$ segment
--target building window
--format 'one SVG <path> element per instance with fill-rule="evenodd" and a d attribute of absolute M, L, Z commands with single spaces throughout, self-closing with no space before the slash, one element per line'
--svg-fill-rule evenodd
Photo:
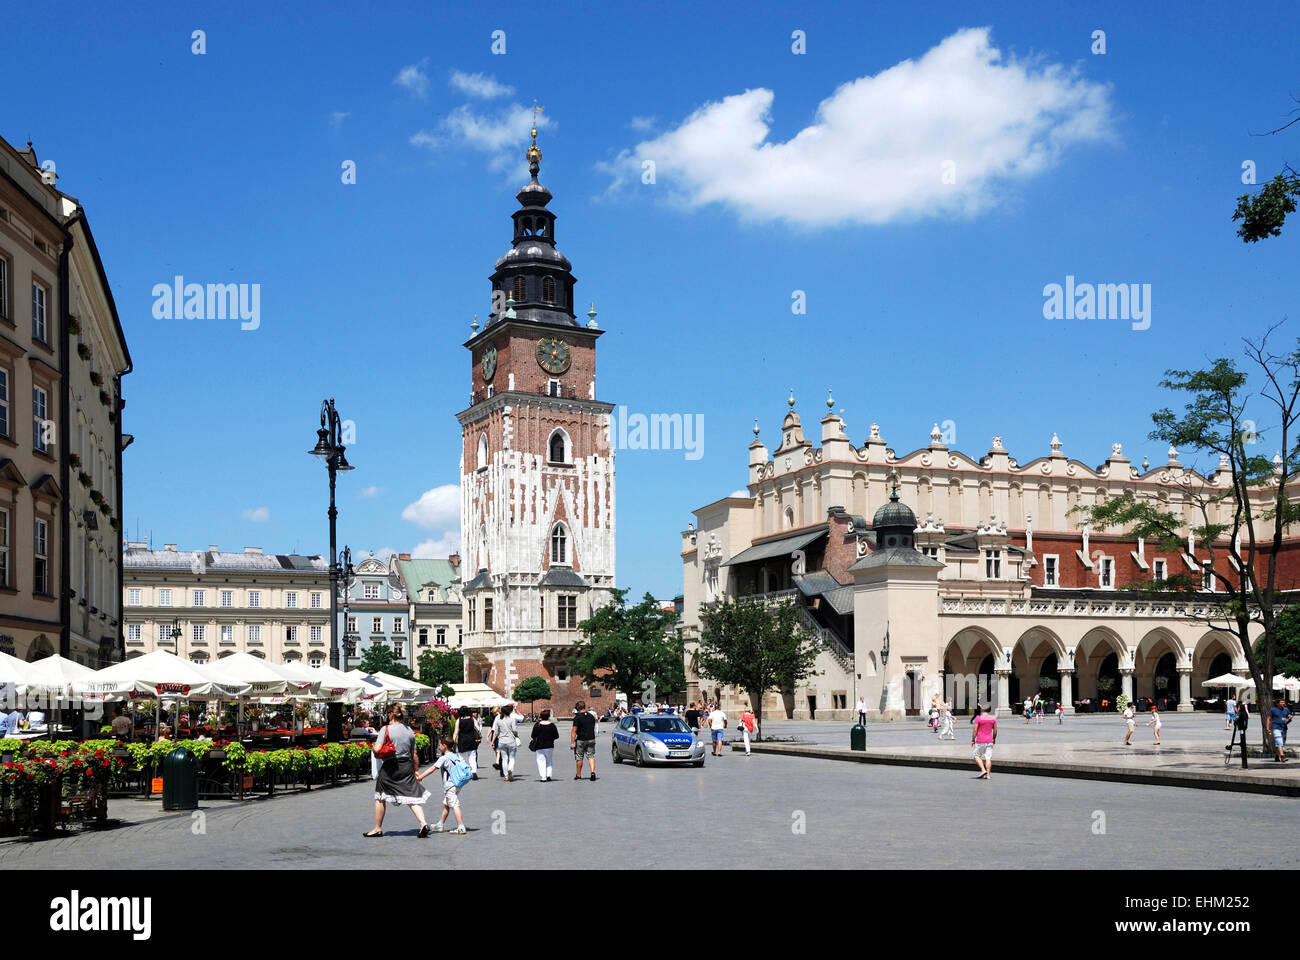
<path fill-rule="evenodd" d="M 383 633 L 382 617 L 376 616 L 372 618 L 372 634 L 379 634 Z"/>
<path fill-rule="evenodd" d="M 437 627 L 435 633 L 435 645 L 440 646 L 446 646 L 446 627 Z"/>
<path fill-rule="evenodd" d="M 567 437 L 563 430 L 557 429 L 551 435 L 548 442 L 548 462 L 562 464 L 570 462 Z"/>
<path fill-rule="evenodd" d="M 393 620 L 393 624 L 392 633 L 404 633 L 404 618 L 400 616 L 395 616 Z"/>
<path fill-rule="evenodd" d="M 297 644 L 298 642 L 297 626 L 287 626 L 285 629 L 285 642 L 288 644 Z"/>
<path fill-rule="evenodd" d="M 364 599 L 379 599 L 379 587 L 378 583 L 372 582 L 368 582 L 364 584 L 364 591 L 363 593 Z"/>
<path fill-rule="evenodd" d="M 10 539 L 10 515 L 8 509 L 0 509 L 0 587 L 10 587 L 9 567 Z"/>
<path fill-rule="evenodd" d="M 9 300 L 9 262 L 4 258 L 0 256 L 0 318 L 9 319 L 10 313 L 8 308 Z"/>
<path fill-rule="evenodd" d="M 543 283 L 542 287 L 543 293 L 543 302 L 552 305 L 555 301 L 556 284 L 554 279 L 548 276 L 543 278 Z"/>
<path fill-rule="evenodd" d="M 220 643 L 225 644 L 233 644 L 234 640 L 234 630 L 233 625 L 221 625 L 220 630 Z"/>
<path fill-rule="evenodd" d="M 458 646 L 463 645 L 463 628 L 458 625 L 458 638 L 457 640 Z"/>
<path fill-rule="evenodd" d="M 175 638 L 173 634 L 173 628 L 165 624 L 160 623 L 157 628 L 157 642 L 160 646 L 174 643 Z"/>
<path fill-rule="evenodd" d="M 128 590 L 128 605 L 133 606 L 141 606 L 141 588 L 132 588 Z"/>
<path fill-rule="evenodd" d="M 567 531 L 563 523 L 557 523 L 552 531 L 551 540 L 551 564 L 567 564 Z"/>
<path fill-rule="evenodd" d="M 347 616 L 346 631 L 349 634 L 353 634 L 357 632 L 357 616 Z"/>
<path fill-rule="evenodd" d="M 127 627 L 127 638 L 128 642 L 142 642 L 142 626 L 139 624 L 129 624 Z"/>
<path fill-rule="evenodd" d="M 310 627 L 309 639 L 312 644 L 318 644 L 323 642 L 323 628 L 319 625 L 314 625 Z"/>
<path fill-rule="evenodd" d="M 260 591 L 250 589 L 248 597 L 248 604 L 250 608 L 260 608 Z"/>
<path fill-rule="evenodd" d="M 261 626 L 257 624 L 248 625 L 248 642 L 251 644 L 261 644 Z"/>
<path fill-rule="evenodd" d="M 44 344 L 48 341 L 47 323 L 47 292 L 44 286 L 34 280 L 32 285 L 33 337 Z"/>
<path fill-rule="evenodd" d="M 561 665 L 556 667 L 555 674 L 556 681 L 567 681 L 568 677 L 568 670 L 566 666 Z"/>
<path fill-rule="evenodd" d="M 577 595 L 559 595 L 558 600 L 558 625 L 560 629 L 577 629 Z"/>
<path fill-rule="evenodd" d="M 437 601 L 437 590 L 432 588 L 428 590 L 428 601 L 432 603 Z"/>
<path fill-rule="evenodd" d="M 561 381 L 557 379 L 550 379 L 548 382 L 548 389 L 547 387 L 548 396 L 555 398 L 560 398 L 562 395 L 562 390 Z"/>
<path fill-rule="evenodd" d="M 1214 592 L 1215 586 L 1214 570 L 1211 563 L 1208 561 L 1202 564 L 1201 590 Z"/>
<path fill-rule="evenodd" d="M 7 369 L 0 368 L 0 437 L 10 438 L 9 419 L 9 373 Z"/>
<path fill-rule="evenodd" d="M 160 588 L 159 592 L 158 605 L 162 607 L 171 607 L 171 590 L 167 588 Z"/>
<path fill-rule="evenodd" d="M 33 592 L 39 594 L 48 594 L 50 590 L 48 550 L 48 525 L 46 521 L 36 519 L 34 525 L 34 573 Z"/>
<path fill-rule="evenodd" d="M 220 593 L 220 606 L 224 608 L 230 608 L 233 604 L 233 591 L 229 590 L 222 590 Z"/>
<path fill-rule="evenodd" d="M 205 642 L 206 637 L 204 624 L 191 624 L 192 634 L 192 641 L 198 643 Z"/>
<path fill-rule="evenodd" d="M 472 598 L 469 600 L 468 611 L 468 626 L 471 631 L 476 631 L 476 598 Z"/>
<path fill-rule="evenodd" d="M 418 631 L 418 645 L 422 647 L 428 647 L 428 629 L 422 626 Z"/>
<path fill-rule="evenodd" d="M 309 657 L 309 663 L 312 668 L 320 668 L 323 664 L 323 659 L 318 656 Z"/>
<path fill-rule="evenodd" d="M 1103 557 L 1100 562 L 1099 577 L 1099 585 L 1103 588 L 1109 588 L 1113 587 L 1113 560 L 1108 557 Z"/>
<path fill-rule="evenodd" d="M 526 284 L 525 277 L 514 277 L 512 288 L 512 298 L 516 303 L 521 302 L 525 299 L 526 289 Z"/>
<path fill-rule="evenodd" d="M 1044 557 L 1044 586 L 1058 586 L 1058 555 L 1048 555 Z"/>
<path fill-rule="evenodd" d="M 1001 549 L 991 549 L 985 551 L 986 575 L 986 579 L 1001 579 Z"/>
<path fill-rule="evenodd" d="M 40 452 L 48 452 L 49 444 L 46 439 L 48 418 L 48 395 L 42 387 L 33 386 L 33 449 Z"/>
<path fill-rule="evenodd" d="M 399 659 L 403 658 L 403 643 L 400 641 L 395 641 L 393 647 L 394 655 Z"/>
<path fill-rule="evenodd" d="M 310 609 L 322 609 L 322 592 L 312 592 L 310 600 Z"/>
<path fill-rule="evenodd" d="M 477 469 L 487 469 L 489 458 L 489 454 L 487 437 L 485 433 L 480 433 L 477 448 L 477 460 L 476 465 Z"/>
<path fill-rule="evenodd" d="M 297 609 L 297 593 L 293 591 L 286 592 L 286 607 L 289 609 Z"/>
<path fill-rule="evenodd" d="M 1167 577 L 1167 562 L 1163 559 L 1155 559 L 1153 562 L 1153 576 L 1156 581 L 1164 581 Z"/>
<path fill-rule="evenodd" d="M 484 630 L 489 631 L 493 629 L 493 598 L 484 598 Z"/>
<path fill-rule="evenodd" d="M 197 607 L 201 607 L 205 606 L 205 590 L 193 590 L 193 606 Z"/>

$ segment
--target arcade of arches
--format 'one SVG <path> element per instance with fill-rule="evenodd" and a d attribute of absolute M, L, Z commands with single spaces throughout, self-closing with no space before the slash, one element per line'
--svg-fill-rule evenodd
<path fill-rule="evenodd" d="M 1169 627 L 1154 627 L 1131 647 L 1110 627 L 1093 625 L 1073 642 L 1044 627 L 1034 626 L 1013 637 L 996 636 L 983 626 L 965 626 L 953 634 L 945 647 L 942 689 L 958 710 L 969 710 L 975 702 L 992 703 L 1001 711 L 1037 693 L 1048 699 L 1061 701 L 1069 713 L 1077 703 L 1084 710 L 1110 704 L 1122 692 L 1130 698 L 1174 699 L 1179 710 L 1192 710 L 1192 699 L 1214 694 L 1203 681 L 1230 671 L 1245 675 L 1246 667 L 1237 638 L 1223 631 L 1189 628 L 1180 637 Z"/>

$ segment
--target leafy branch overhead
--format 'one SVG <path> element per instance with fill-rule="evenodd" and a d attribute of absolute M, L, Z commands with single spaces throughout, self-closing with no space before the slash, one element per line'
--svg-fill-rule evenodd
<path fill-rule="evenodd" d="M 684 661 L 682 643 L 676 632 L 676 613 L 660 609 L 658 602 L 648 593 L 634 606 L 627 606 L 627 589 L 613 591 L 613 602 L 599 609 L 578 625 L 583 637 L 570 661 L 572 669 L 592 682 L 601 681 L 628 696 L 629 707 L 652 684 L 660 694 L 685 691 Z"/>

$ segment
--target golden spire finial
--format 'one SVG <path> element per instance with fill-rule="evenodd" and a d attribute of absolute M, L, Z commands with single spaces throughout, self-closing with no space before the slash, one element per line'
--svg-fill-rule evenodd
<path fill-rule="evenodd" d="M 533 121 L 531 133 L 532 139 L 532 145 L 536 147 L 537 129 L 537 118 L 540 113 L 544 111 L 544 107 L 538 104 L 536 98 L 533 99 L 534 106 L 533 111 Z"/>

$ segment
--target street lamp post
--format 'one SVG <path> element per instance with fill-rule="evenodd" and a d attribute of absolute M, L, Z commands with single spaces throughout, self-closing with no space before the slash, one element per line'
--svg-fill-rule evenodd
<path fill-rule="evenodd" d="M 341 556 L 341 571 L 343 583 L 343 626 L 342 649 L 342 664 L 341 669 L 346 673 L 349 658 L 355 655 L 355 644 L 348 626 L 350 614 L 349 595 L 349 584 L 354 572 L 350 550 L 350 546 L 345 546 Z M 336 623 L 331 630 L 338 628 Z"/>
<path fill-rule="evenodd" d="M 345 447 L 341 441 L 341 421 L 332 398 L 322 401 L 317 443 L 309 453 L 324 459 L 328 471 L 330 496 L 328 513 L 330 546 L 330 560 L 329 565 L 331 632 L 330 651 L 330 666 L 337 670 L 340 665 L 338 631 L 338 573 L 336 538 L 337 512 L 335 494 L 337 473 L 354 469 L 345 458 Z M 342 710 L 340 704 L 329 704 L 326 741 L 338 741 L 342 739 Z"/>

